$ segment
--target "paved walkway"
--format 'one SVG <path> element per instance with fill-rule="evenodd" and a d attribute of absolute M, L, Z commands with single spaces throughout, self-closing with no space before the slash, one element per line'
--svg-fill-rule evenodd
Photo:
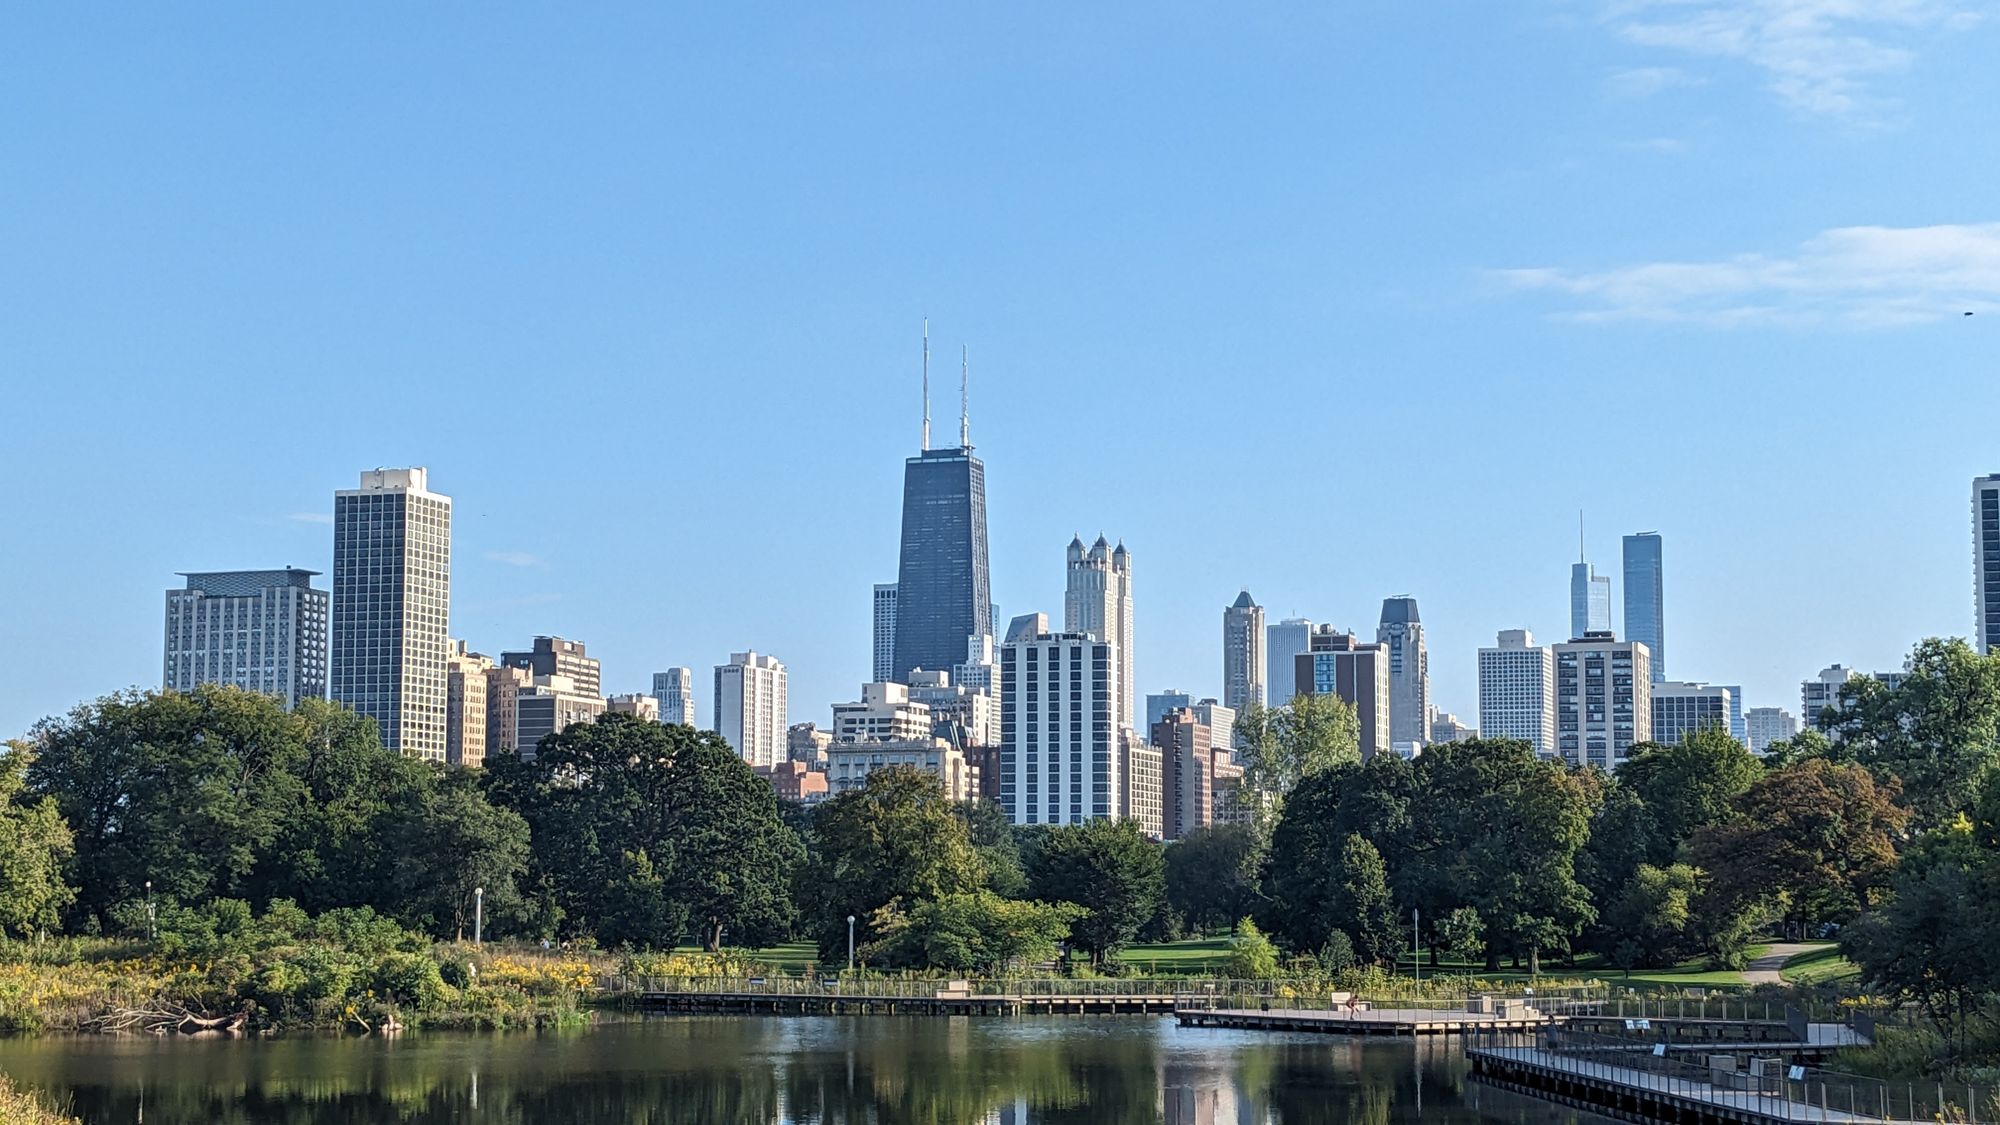
<path fill-rule="evenodd" d="M 1744 979 L 1749 985 L 1766 984 L 1783 984 L 1783 979 L 1780 970 L 1789 958 L 1821 948 L 1825 943 L 1775 943 L 1768 946 L 1766 953 L 1750 961 L 1743 972 Z"/>

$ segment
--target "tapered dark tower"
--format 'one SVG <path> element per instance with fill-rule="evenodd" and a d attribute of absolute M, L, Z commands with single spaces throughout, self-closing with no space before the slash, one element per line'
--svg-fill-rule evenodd
<path fill-rule="evenodd" d="M 906 462 L 896 612 L 894 673 L 904 680 L 914 668 L 945 672 L 966 660 L 968 637 L 992 633 L 984 464 L 973 454 L 965 405 L 965 376 L 962 368 L 961 441 L 957 448 L 929 449 L 928 371 L 926 330 L 923 449 Z"/>

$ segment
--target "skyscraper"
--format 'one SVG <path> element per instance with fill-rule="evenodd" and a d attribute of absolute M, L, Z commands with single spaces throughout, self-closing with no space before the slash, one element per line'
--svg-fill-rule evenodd
<path fill-rule="evenodd" d="M 1388 654 L 1383 644 L 1359 642 L 1352 632 L 1341 632 L 1331 625 L 1320 625 L 1310 637 L 1310 651 L 1293 658 L 1299 694 L 1333 694 L 1354 707 L 1359 724 L 1359 750 L 1364 761 L 1378 753 L 1391 753 L 1393 746 L 1390 716 L 1391 699 Z"/>
<path fill-rule="evenodd" d="M 1750 708 L 1747 714 L 1748 745 L 1752 752 L 1763 755 L 1773 743 L 1790 739 L 1798 733 L 1798 722 L 1788 711 L 1774 707 Z"/>
<path fill-rule="evenodd" d="M 465 640 L 453 640 L 447 660 L 447 696 L 446 761 L 452 764 L 471 767 L 483 765 L 487 746 L 488 724 L 489 679 L 496 662 L 482 654 L 469 651 Z"/>
<path fill-rule="evenodd" d="M 895 651 L 897 620 L 897 600 L 898 586 L 893 583 L 874 584 L 872 602 L 873 618 L 872 678 L 874 682 L 887 682 L 897 678 Z"/>
<path fill-rule="evenodd" d="M 1092 635 L 1072 633 L 1027 633 L 1031 618 L 1016 618 L 1001 649 L 1001 803 L 1015 824 L 1074 824 L 1123 814 L 1122 778 L 1124 735 L 1115 719 L 1120 691 L 1115 645 Z"/>
<path fill-rule="evenodd" d="M 901 680 L 911 669 L 948 670 L 965 658 L 967 637 L 994 632 L 989 572 L 984 468 L 970 444 L 962 373 L 960 444 L 955 449 L 930 449 L 927 326 L 924 347 L 924 425 L 919 455 L 906 460 L 899 573 L 897 580 L 894 677 Z"/>
<path fill-rule="evenodd" d="M 1652 680 L 1656 683 L 1665 681 L 1663 593 L 1663 553 L 1661 536 L 1656 532 L 1649 531 L 1625 536 L 1623 540 L 1623 584 L 1625 639 L 1646 644 L 1651 654 Z"/>
<path fill-rule="evenodd" d="M 358 489 L 336 491 L 331 636 L 331 695 L 334 700 L 378 721 L 385 748 L 435 761 L 446 761 L 451 498 L 428 491 L 425 467 L 363 471 Z"/>
<path fill-rule="evenodd" d="M 1499 631 L 1495 647 L 1478 650 L 1479 692 L 1479 730 L 1482 738 L 1513 739 L 1529 743 L 1540 757 L 1556 756 L 1555 677 L 1553 656 L 1549 648 L 1534 646 L 1532 634 L 1526 629 Z"/>
<path fill-rule="evenodd" d="M 716 731 L 752 766 L 771 767 L 786 759 L 788 752 L 787 670 L 781 662 L 772 657 L 751 651 L 731 654 L 730 662 L 714 667 L 715 715 Z"/>
<path fill-rule="evenodd" d="M 584 643 L 559 637 L 537 636 L 528 651 L 503 651 L 499 661 L 502 666 L 526 669 L 535 677 L 565 676 L 570 679 L 573 691 L 589 695 L 601 695 L 601 662 L 588 656 Z"/>
<path fill-rule="evenodd" d="M 1133 669 L 1133 608 L 1130 555 L 1122 541 L 1114 549 L 1101 534 L 1087 552 L 1079 536 L 1067 548 L 1067 589 L 1065 603 L 1065 632 L 1091 635 L 1115 645 L 1119 676 L 1119 709 L 1113 723 L 1127 727 L 1138 726 Z"/>
<path fill-rule="evenodd" d="M 1611 632 L 1609 577 L 1597 575 L 1587 562 L 1580 561 L 1572 566 L 1571 589 L 1571 635 L 1573 639 L 1580 639 L 1591 633 L 1607 633 Z"/>
<path fill-rule="evenodd" d="M 1415 599 L 1405 594 L 1384 599 L 1376 640 L 1386 648 L 1389 656 L 1391 741 L 1401 743 L 1423 743 L 1428 741 L 1432 707 L 1425 638 Z"/>
<path fill-rule="evenodd" d="M 1294 696 L 1304 690 L 1296 679 L 1296 657 L 1309 651 L 1313 621 L 1301 618 L 1287 618 L 1266 628 L 1267 703 L 1272 707 L 1288 706 Z"/>
<path fill-rule="evenodd" d="M 1687 735 L 1710 728 L 1718 728 L 1729 734 L 1733 706 L 1730 687 L 1702 683 L 1673 681 L 1654 681 L 1651 686 L 1651 741 L 1665 745 L 1678 745 Z"/>
<path fill-rule="evenodd" d="M 202 683 L 227 684 L 274 696 L 290 708 L 303 698 L 325 698 L 327 691 L 328 593 L 310 585 L 315 572 L 288 567 L 280 570 L 183 573 L 184 586 L 166 592 L 163 687 L 185 692 Z"/>
<path fill-rule="evenodd" d="M 693 726 L 696 722 L 691 669 L 686 667 L 675 667 L 662 672 L 655 672 L 652 677 L 652 696 L 659 700 L 662 723 Z"/>
<path fill-rule="evenodd" d="M 1972 493 L 1972 515 L 1974 546 L 1975 630 L 1978 650 L 1983 654 L 1990 653 L 1996 642 L 2000 642 L 2000 473 L 1974 479 Z M 1802 716 L 1809 721 L 1812 716 Z"/>
<path fill-rule="evenodd" d="M 1561 755 L 1573 765 L 1592 765 L 1612 772 L 1627 759 L 1632 745 L 1652 740 L 1650 653 L 1641 642 L 1618 641 L 1608 629 L 1555 645 L 1557 746 Z"/>
<path fill-rule="evenodd" d="M 1239 713 L 1251 703 L 1264 705 L 1267 679 L 1264 645 L 1264 613 L 1246 588 L 1223 613 L 1223 703 Z"/>

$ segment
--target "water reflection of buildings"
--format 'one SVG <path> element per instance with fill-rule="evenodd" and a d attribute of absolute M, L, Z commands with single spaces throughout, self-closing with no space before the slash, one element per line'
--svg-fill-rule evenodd
<path fill-rule="evenodd" d="M 1228 1066 L 1198 1062 L 1168 1062 L 1162 1066 L 1160 1078 L 1161 1098 L 1160 1109 L 1163 1125 L 1255 1125 L 1254 1108 L 1238 1095 L 1236 1067 L 1233 1058 Z"/>

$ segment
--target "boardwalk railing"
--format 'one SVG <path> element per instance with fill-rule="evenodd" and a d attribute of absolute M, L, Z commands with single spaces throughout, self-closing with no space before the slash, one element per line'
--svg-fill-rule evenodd
<path fill-rule="evenodd" d="M 2000 1122 L 2000 1089 L 1972 1084 L 1922 1081 L 1890 1082 L 1818 1067 L 1789 1065 L 1776 1058 L 1711 1067 L 1697 1049 L 1672 1052 L 1657 1042 L 1586 1033 L 1565 1027 L 1550 1027 L 1534 1033 L 1474 1031 L 1467 1036 L 1468 1054 L 1550 1068 L 1630 1092 L 1662 1094 L 1736 1110 L 1743 1119 L 1762 1117 L 1788 1121 Z"/>
<path fill-rule="evenodd" d="M 1334 998 L 1349 995 L 1322 982 L 1188 978 L 1072 978 L 1068 977 L 935 979 L 834 975 L 804 976 L 775 973 L 770 975 L 723 977 L 611 975 L 599 980 L 599 989 L 606 993 L 717 994 L 760 996 L 831 996 L 860 999 L 920 999 L 933 997 L 941 990 L 960 990 L 972 997 L 1175 996 L 1219 1007 L 1327 1009 Z M 1390 988 L 1366 990 L 1359 999 L 1376 1007 L 1420 1008 L 1463 1011 L 1470 997 L 1463 993 L 1440 995 Z M 1558 1006 L 1590 1006 L 1593 1011 L 1604 1002 L 1602 991 L 1571 989 L 1531 995 L 1523 990 L 1484 992 L 1471 995 L 1518 999 L 1528 994 L 1545 1011 Z"/>

